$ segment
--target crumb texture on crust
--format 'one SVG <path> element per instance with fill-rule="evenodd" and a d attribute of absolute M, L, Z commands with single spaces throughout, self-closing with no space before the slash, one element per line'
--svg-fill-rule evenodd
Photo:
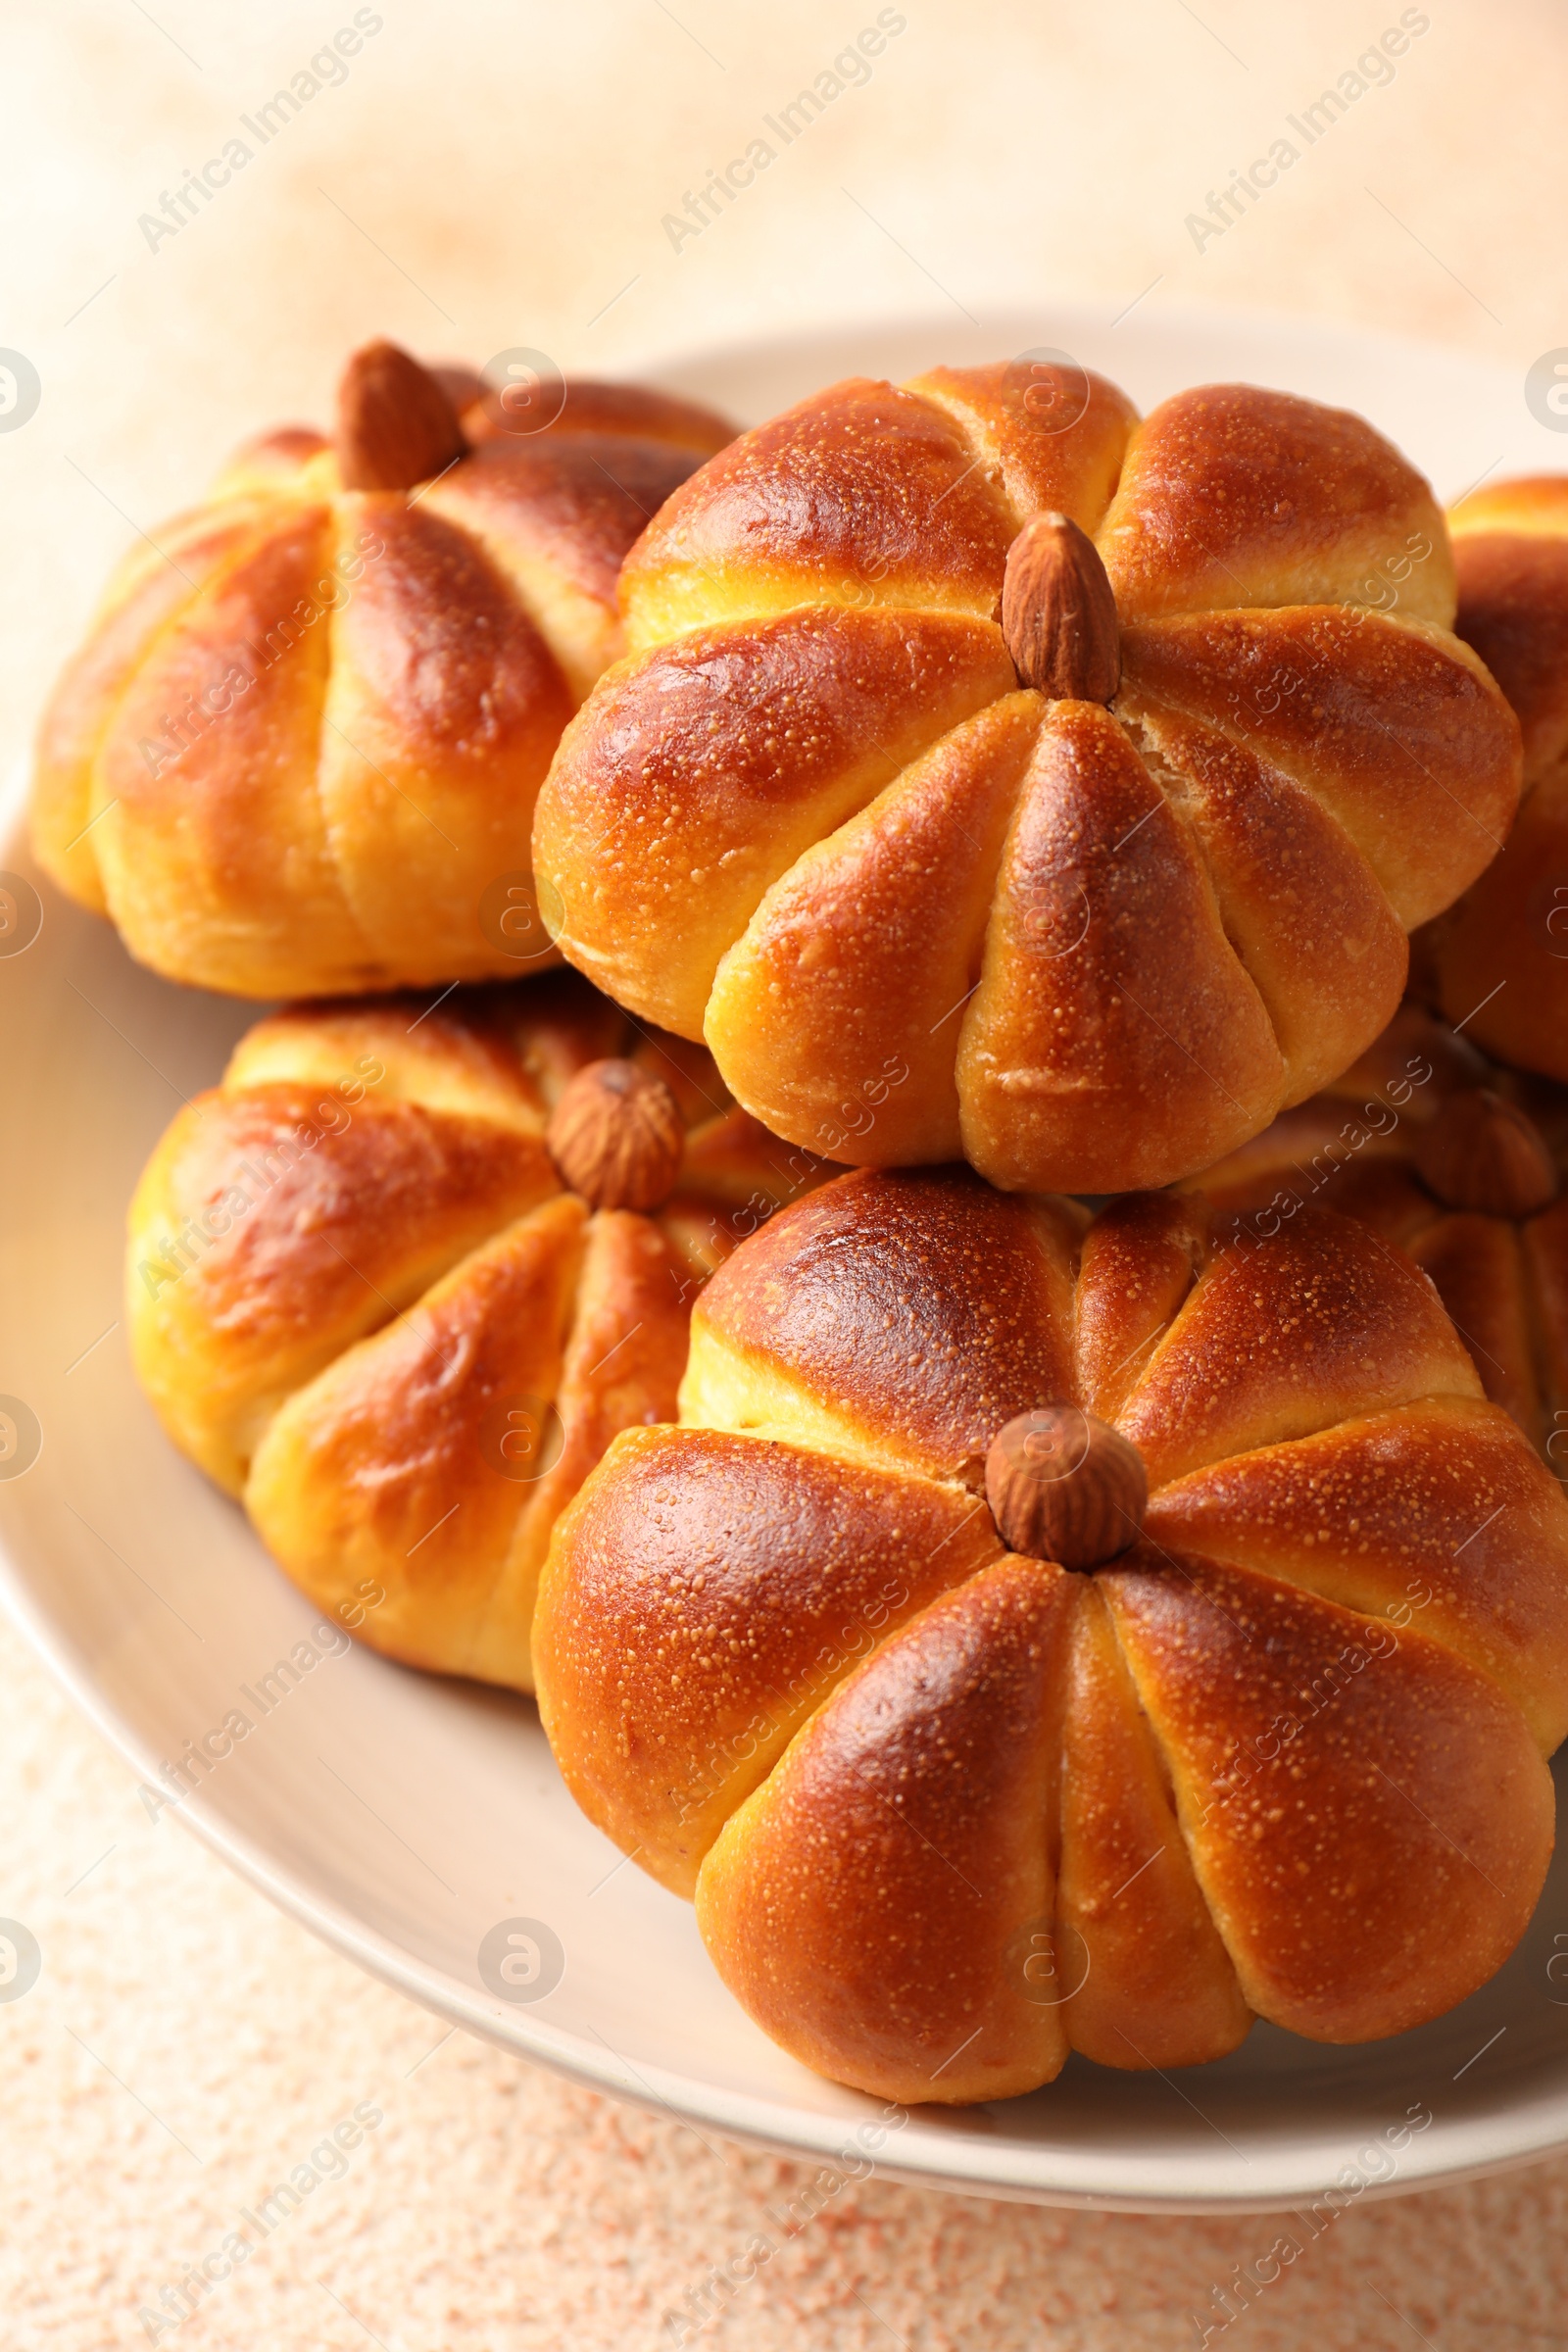
<path fill-rule="evenodd" d="M 1361 418 L 1257 386 L 1213 386 L 1176 396 L 1141 421 L 1116 387 L 1081 370 L 1021 365 L 936 369 L 905 386 L 857 378 L 826 389 L 728 445 L 672 494 L 628 556 L 619 584 L 629 650 L 572 718 L 538 800 L 533 848 L 565 956 L 637 1013 L 708 1042 L 734 1095 L 780 1135 L 859 1165 L 923 1164 L 959 1153 L 1003 1189 L 1102 1192 L 1172 1181 L 1231 1151 L 1363 1052 L 1396 1009 L 1405 980 L 1408 930 L 1446 909 L 1496 853 L 1518 804 L 1519 722 L 1479 659 L 1452 633 L 1455 577 L 1443 518 L 1424 480 Z M 1107 707 L 1022 693 L 999 626 L 1007 550 L 1033 516 L 1061 512 L 1094 540 L 1119 609 L 1122 681 Z"/>
<path fill-rule="evenodd" d="M 1374 2040 L 1443 2012 L 1482 1984 L 1513 1949 L 1541 1888 L 1553 1836 L 1549 1754 L 1568 1730 L 1568 1501 L 1479 1378 L 1424 1277 L 1372 1231 L 1310 1207 L 1266 1242 L 1194 1194 L 1124 1197 L 1092 1220 L 1070 1202 L 993 1192 L 966 1170 L 852 1172 L 781 1213 L 716 1273 L 697 1306 L 679 1426 L 623 1433 L 556 1527 L 534 1631 L 541 1710 L 564 1774 L 586 1812 L 662 1883 L 695 1897 L 704 1937 L 725 1981 L 773 2037 L 819 2072 L 903 2102 L 985 2100 L 1051 2081 L 1073 2049 L 1124 2068 L 1198 2064 L 1237 2046 L 1256 2015 L 1322 2041 Z M 1107 1566 L 1085 1574 L 1006 1553 L 979 1488 L 984 1446 L 1018 1409 L 1075 1401 L 1139 1446 L 1151 1484 L 1142 1536 Z"/>

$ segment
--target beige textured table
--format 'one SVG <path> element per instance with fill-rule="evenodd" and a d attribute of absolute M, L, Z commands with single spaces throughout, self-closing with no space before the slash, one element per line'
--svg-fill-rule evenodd
<path fill-rule="evenodd" d="M 709 341 L 952 305 L 972 310 L 1044 298 L 1274 306 L 1460 342 L 1518 370 L 1568 339 L 1562 258 L 1568 26 L 1559 0 L 1271 5 L 1265 0 L 799 0 L 788 10 L 717 0 L 233 5 L 215 0 L 14 0 L 5 17 L 5 278 L 0 339 L 38 370 L 37 414 L 0 437 L 2 718 L 8 758 L 24 749 L 40 688 L 130 533 L 185 500 L 231 439 L 275 415 L 320 415 L 344 344 L 375 331 L 476 360 L 523 343 L 580 370 L 623 368 Z M 37 1984 L 0 2009 L 0 2343 L 10 2352 L 141 2345 L 504 2352 L 711 2341 L 731 2346 L 1130 2352 L 1222 2341 L 1250 2348 L 1568 2344 L 1568 2159 L 1484 2185 L 1348 2212 L 1228 2327 L 1216 2291 L 1273 2242 L 1273 2225 L 1090 2218 L 946 2198 L 874 2181 L 845 2188 L 727 2301 L 706 2285 L 759 2229 L 784 2240 L 806 2175 L 580 2092 L 441 2026 L 310 1939 L 166 1819 L 150 1823 L 130 1781 L 10 1633 L 0 1636 L 0 1913 L 25 1920 L 44 1948 Z M 356 2110 L 378 2117 L 344 2167 L 175 2328 L 142 2322 L 254 2201 Z M 821 74 L 845 84 L 733 203 L 694 228 L 687 202 Z M 867 79 L 833 61 L 879 19 L 889 37 Z M 1389 74 L 1357 61 L 1401 24 L 1408 37 Z M 362 39 L 343 70 L 311 61 L 356 24 Z M 177 200 L 191 173 L 227 157 L 208 198 Z"/>

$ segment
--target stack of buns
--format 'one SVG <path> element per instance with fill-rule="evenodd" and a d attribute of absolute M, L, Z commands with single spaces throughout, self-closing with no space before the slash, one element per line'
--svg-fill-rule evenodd
<path fill-rule="evenodd" d="M 171 1437 L 242 1504 L 287 1575 L 390 1657 L 534 1691 L 564 1779 L 591 1819 L 697 1911 L 718 1973 L 768 2034 L 809 2066 L 886 2098 L 961 2102 L 1033 2089 L 1078 2050 L 1110 2067 L 1190 2066 L 1233 2049 L 1255 2017 L 1341 2043 L 1395 2034 L 1451 2007 L 1500 1966 L 1530 1918 L 1553 1840 L 1550 1757 L 1568 1721 L 1568 486 L 1508 483 L 1443 516 L 1419 473 L 1359 417 L 1247 385 L 1178 393 L 1144 418 L 1110 382 L 1035 359 L 835 385 L 748 433 L 657 391 L 568 382 L 541 407 L 376 343 L 348 364 L 333 435 L 269 433 L 114 583 L 40 734 L 35 833 L 45 867 L 167 978 L 294 1003 L 262 1018 L 159 1144 L 131 1204 L 127 1320 L 137 1371 Z"/>

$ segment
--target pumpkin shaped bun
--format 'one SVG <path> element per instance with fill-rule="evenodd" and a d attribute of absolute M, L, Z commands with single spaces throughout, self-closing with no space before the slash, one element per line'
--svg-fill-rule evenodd
<path fill-rule="evenodd" d="M 1066 1200 L 1000 1194 L 963 1171 L 855 1171 L 791 1205 L 734 1252 L 698 1300 L 678 1425 L 622 1432 L 558 1525 L 541 1584 L 534 1651 L 542 1716 L 566 1782 L 594 1821 L 665 1886 L 691 1895 L 717 1970 L 754 2017 L 797 2058 L 848 2083 L 902 2102 L 986 2100 L 1050 2082 L 1072 2049 L 1123 2069 L 1191 2065 L 1233 2049 L 1256 2015 L 1324 2042 L 1396 2034 L 1463 1999 L 1502 1963 L 1530 1919 L 1553 1841 L 1549 1755 L 1568 1728 L 1568 1502 L 1509 1416 L 1491 1402 L 1428 1281 L 1361 1224 L 1308 1207 L 1261 1243 L 1194 1195 L 1125 1196 L 1095 1216 Z"/>
<path fill-rule="evenodd" d="M 1444 1014 L 1503 1060 L 1568 1082 L 1568 476 L 1518 478 L 1485 486 L 1449 514 L 1460 594 L 1456 629 L 1488 664 L 1516 710 L 1524 733 L 1524 790 L 1517 820 L 1501 854 L 1454 906 L 1416 944 L 1419 964 Z"/>
<path fill-rule="evenodd" d="M 1253 1141 L 1192 1182 L 1217 1206 L 1240 1214 L 1254 1237 L 1269 1236 L 1308 1205 L 1353 1215 L 1404 1250 L 1430 1277 L 1472 1356 L 1486 1395 L 1511 1413 L 1559 1478 L 1568 1478 L 1568 1090 L 1541 1077 L 1504 1068 L 1417 1004 L 1407 1004 L 1372 1049 L 1329 1088 L 1284 1114 Z"/>
<path fill-rule="evenodd" d="M 557 972 L 518 986 L 459 991 L 434 1006 L 399 997 L 296 1005 L 260 1021 L 239 1043 L 220 1083 L 178 1113 L 149 1160 L 130 1209 L 126 1323 L 141 1383 L 173 1441 L 245 1507 L 274 1557 L 300 1587 L 375 1647 L 407 1663 L 531 1690 L 529 1635 L 537 1577 L 555 1519 L 617 1429 L 673 1413 L 694 1295 L 730 1248 L 822 1172 L 730 1104 L 703 1049 L 643 1034 L 574 974 Z"/>
<path fill-rule="evenodd" d="M 1119 390 L 1079 370 L 1011 365 L 937 369 L 903 387 L 856 378 L 744 434 L 677 491 L 631 551 L 620 581 L 629 655 L 602 678 L 566 732 L 539 801 L 533 848 L 548 916 L 566 957 L 640 1016 L 709 1044 L 732 1093 L 779 1135 L 865 1165 L 966 1159 L 1000 1187 L 1099 1192 L 1168 1181 L 1206 1165 L 1352 1061 L 1394 1014 L 1404 986 L 1407 930 L 1445 908 L 1497 851 L 1518 800 L 1518 725 L 1484 666 L 1452 634 L 1454 581 L 1442 516 L 1420 475 L 1362 419 L 1271 390 L 1226 385 L 1179 394 L 1141 422 Z"/>
<path fill-rule="evenodd" d="M 662 500 L 732 429 L 691 405 L 638 387 L 569 383 L 530 414 L 463 369 L 426 370 L 390 343 L 356 353 L 341 383 L 335 438 L 286 427 L 242 448 L 198 507 L 140 541 L 119 570 L 46 710 L 37 750 L 33 833 L 40 862 L 74 899 L 112 918 L 136 958 L 173 979 L 260 999 L 508 975 L 556 960 L 533 899 L 528 844 L 535 797 L 567 717 L 622 644 L 613 587 L 622 555 Z"/>

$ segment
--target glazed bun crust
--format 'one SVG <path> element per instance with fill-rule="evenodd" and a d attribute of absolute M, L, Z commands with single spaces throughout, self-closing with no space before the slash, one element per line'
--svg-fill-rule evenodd
<path fill-rule="evenodd" d="M 1235 2047 L 1256 2014 L 1322 2041 L 1377 2039 L 1448 2009 L 1500 1966 L 1528 1921 L 1553 1841 L 1548 1754 L 1568 1730 L 1568 1502 L 1478 1375 L 1424 1277 L 1377 1233 L 1309 1207 L 1265 1242 L 1193 1194 L 1125 1197 L 1091 1221 L 1071 1203 L 988 1190 L 967 1172 L 854 1172 L 784 1211 L 718 1271 L 697 1306 L 679 1427 L 620 1435 L 555 1529 L 534 1634 L 541 1711 L 566 1782 L 592 1818 L 667 1886 L 695 1895 L 703 1936 L 723 1978 L 773 2038 L 819 2072 L 903 2102 L 990 2099 L 1051 2081 L 1073 2048 L 1122 2068 L 1198 2064 Z M 984 1498 L 976 1452 L 1020 1408 L 1072 1399 L 1137 1444 L 1152 1490 L 1142 1534 L 1089 1573 L 1007 1553 Z"/>
<path fill-rule="evenodd" d="M 1430 1279 L 1469 1349 L 1486 1396 L 1511 1414 L 1559 1479 L 1568 1468 L 1568 1093 L 1559 1084 L 1494 1064 L 1471 1043 L 1475 1023 L 1461 1035 L 1414 1002 L 1407 1004 L 1373 1048 L 1337 1081 L 1193 1182 L 1209 1200 L 1240 1216 L 1254 1235 L 1275 1232 L 1307 1203 L 1326 1205 L 1370 1227 L 1412 1257 Z M 1522 1113 L 1540 1139 L 1553 1198 L 1518 1215 L 1450 1200 L 1423 1173 L 1424 1142 L 1447 1106 L 1483 1091 Z"/>
<path fill-rule="evenodd" d="M 1257 387 L 1212 387 L 1168 401 L 1144 421 L 1102 378 L 1021 364 L 933 372 L 904 387 L 851 378 L 740 437 L 676 491 L 629 554 L 620 578 L 629 656 L 602 678 L 565 732 L 538 803 L 533 847 L 562 951 L 621 1003 L 710 1046 L 735 1096 L 789 1139 L 862 1164 L 926 1164 L 961 1156 L 1005 1190 L 1107 1191 L 1169 1181 L 1233 1149 L 1361 1053 L 1394 1011 L 1405 980 L 1407 929 L 1443 910 L 1497 851 L 1518 800 L 1518 724 L 1481 662 L 1453 637 L 1454 579 L 1442 519 L 1421 477 L 1361 419 Z M 1046 698 L 1019 679 L 999 624 L 1008 550 L 1031 518 L 1056 511 L 1094 539 L 1120 615 L 1121 683 L 1109 705 Z"/>
<path fill-rule="evenodd" d="M 238 1044 L 222 1082 L 176 1116 L 148 1164 L 131 1206 L 126 1305 L 136 1370 L 170 1436 L 245 1507 L 275 1559 L 319 1606 L 403 1662 L 531 1689 L 530 1629 L 537 1579 L 555 1520 L 617 1431 L 674 1416 L 693 1298 L 715 1263 L 779 1203 L 819 1180 L 818 1163 L 787 1152 L 727 1101 L 702 1050 L 637 1030 L 574 975 L 559 974 L 513 989 L 295 1006 L 261 1021 Z M 657 1215 L 590 1205 L 565 1189 L 544 1141 L 549 1114 L 576 1070 L 617 1054 L 668 1085 L 691 1136 L 672 1196 Z"/>
<path fill-rule="evenodd" d="M 749 1427 L 813 1410 L 848 1448 L 881 1459 L 891 1448 L 927 1475 L 952 1478 L 984 1452 L 996 1428 L 1039 1396 L 1070 1386 L 1072 1366 L 1066 1343 L 1081 1213 L 1072 1203 L 1004 1197 L 963 1171 L 912 1172 L 829 1187 L 789 1221 L 775 1221 L 748 1248 L 745 1278 L 719 1284 L 695 1334 L 688 1392 L 697 1418 Z M 1009 1265 L 1009 1290 L 998 1299 L 988 1297 L 984 1269 L 1000 1261 Z M 745 1396 L 747 1420 L 733 1420 Z"/>
<path fill-rule="evenodd" d="M 123 564 L 45 710 L 37 750 L 33 831 L 41 862 L 66 891 L 116 921 L 134 956 L 170 977 L 259 998 L 517 975 L 556 959 L 533 894 L 528 844 L 534 801 L 564 723 L 622 644 L 614 591 L 620 560 L 664 496 L 730 436 L 722 420 L 638 387 L 572 386 L 550 429 L 526 434 L 481 392 L 464 411 L 469 451 L 440 475 L 408 490 L 350 490 L 321 436 L 288 428 L 247 445 L 222 472 L 204 506 L 162 531 Z M 532 932 L 500 926 L 485 895 L 514 883 Z"/>
<path fill-rule="evenodd" d="M 575 1573 L 564 1606 L 543 1601 L 536 1635 L 553 1659 L 545 1719 L 568 1730 L 574 1788 L 592 1788 L 594 1817 L 677 1893 L 692 1894 L 701 1861 L 735 1805 L 760 1783 L 845 1672 L 891 1629 L 1002 1554 L 996 1531 L 965 1490 L 863 1466 L 814 1449 L 700 1430 L 661 1428 L 635 1431 L 616 1452 L 618 1476 L 586 1494 L 575 1521 Z M 650 1772 L 628 1772 L 639 1725 L 658 1720 L 665 1752 Z"/>
<path fill-rule="evenodd" d="M 1568 477 L 1533 477 L 1489 485 L 1450 514 L 1459 583 L 1458 630 L 1491 669 L 1521 720 L 1524 746 L 1524 790 L 1518 816 L 1501 853 L 1421 944 L 1434 980 L 1435 1001 L 1450 1021 L 1464 1021 L 1477 1042 L 1509 1062 L 1560 1081 L 1568 1080 Z"/>
<path fill-rule="evenodd" d="M 1189 1557 L 1186 1578 L 1141 1562 L 1105 1576 L 1107 1601 L 1153 1733 L 1171 1761 L 1178 1816 L 1187 1828 L 1193 1861 L 1250 2009 L 1312 2039 L 1347 2042 L 1386 2036 L 1444 2012 L 1495 1972 L 1525 1931 L 1554 1838 L 1551 1778 L 1521 1715 L 1490 1679 L 1413 1628 L 1393 1637 L 1387 1623 Z M 1272 1751 L 1289 1765 L 1233 1791 L 1243 1759 Z"/>
<path fill-rule="evenodd" d="M 1073 1596 L 1062 1571 L 1009 1557 L 926 1610 L 906 1638 L 883 1648 L 822 1706 L 777 1771 L 729 1822 L 702 1874 L 698 1914 L 720 1971 L 761 2023 L 807 2062 L 830 2073 L 845 2046 L 856 2046 L 868 2083 L 897 2098 L 922 2074 L 936 2100 L 956 2059 L 969 2096 L 1007 2095 L 1054 2075 L 1067 2054 L 1060 2009 L 1017 2000 L 1011 1948 L 1050 1915 L 1049 1827 L 1055 1797 L 1057 1719 L 1051 1670 Z M 855 1874 L 822 1868 L 823 1851 L 858 1855 Z"/>
<path fill-rule="evenodd" d="M 1425 481 L 1361 416 L 1248 384 L 1196 388 L 1168 399 L 1135 431 L 1102 528 L 1105 564 L 1126 618 L 1291 604 L 1359 607 L 1368 575 L 1408 540 L 1432 540 L 1410 568 L 1401 609 L 1412 617 L 1451 624 L 1454 574 Z M 1285 577 L 1299 591 L 1288 599 L 1278 593 Z"/>
<path fill-rule="evenodd" d="M 701 629 L 611 673 L 602 694 L 580 714 L 552 788 L 552 825 L 600 850 L 573 881 L 592 912 L 591 938 L 579 960 L 598 986 L 684 1035 L 699 1036 L 717 966 L 760 898 L 815 841 L 837 829 L 933 741 L 1014 685 L 999 631 L 964 614 L 903 614 L 831 608 L 785 612 L 745 631 Z M 711 887 L 694 899 L 691 884 L 694 858 Z M 780 727 L 788 727 L 791 757 L 780 760 Z"/>

